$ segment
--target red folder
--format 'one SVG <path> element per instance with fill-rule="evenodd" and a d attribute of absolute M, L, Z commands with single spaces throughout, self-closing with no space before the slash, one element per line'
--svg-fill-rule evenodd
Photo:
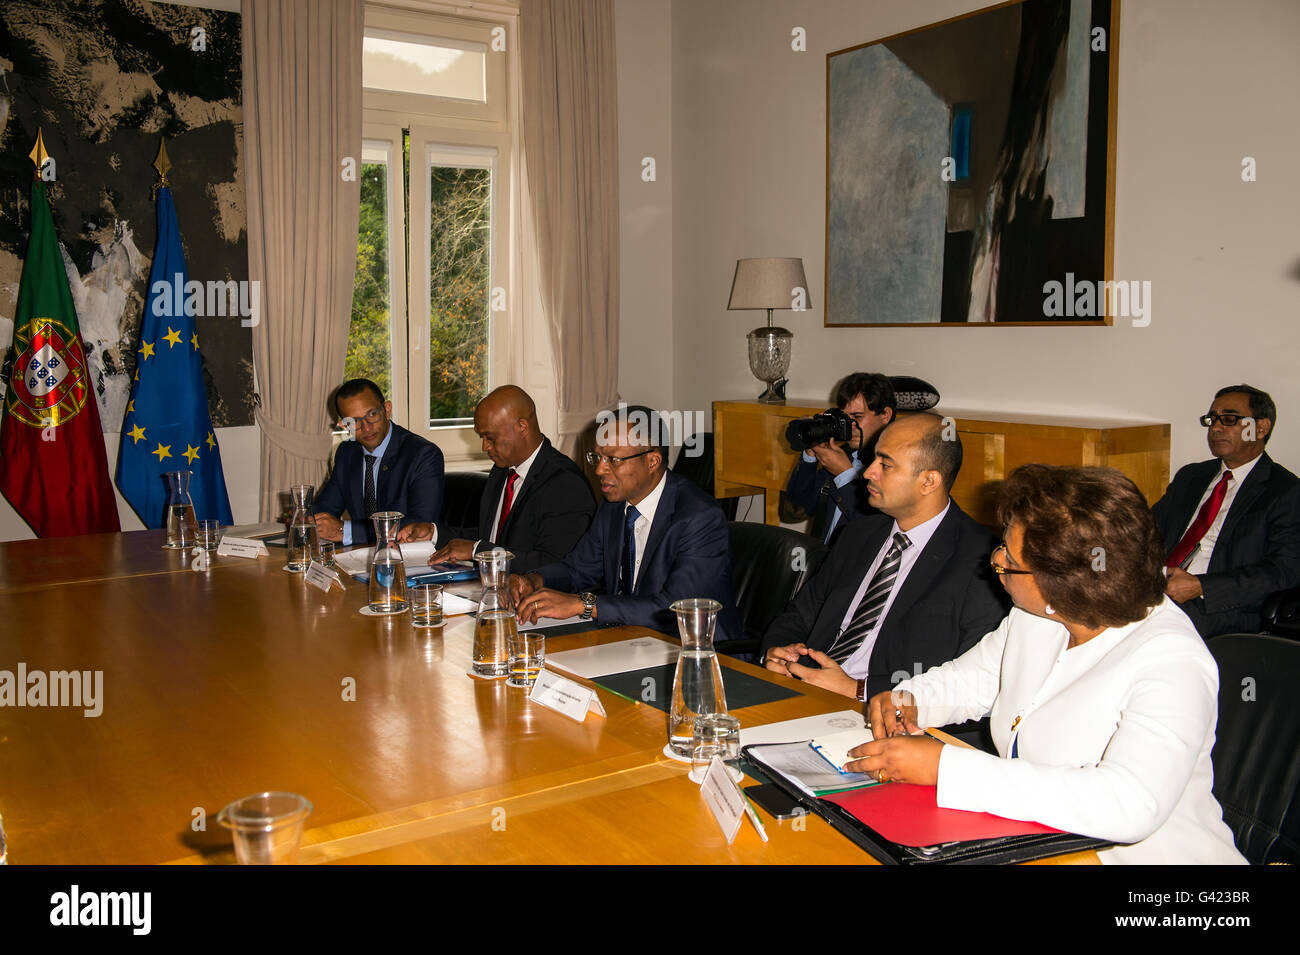
<path fill-rule="evenodd" d="M 1054 834 L 1062 831 L 1038 823 L 1012 820 L 986 813 L 938 808 L 936 787 L 897 783 L 889 783 L 821 798 L 838 805 L 883 837 L 897 844 L 912 847 L 932 846 L 947 843 L 1025 835 Z"/>

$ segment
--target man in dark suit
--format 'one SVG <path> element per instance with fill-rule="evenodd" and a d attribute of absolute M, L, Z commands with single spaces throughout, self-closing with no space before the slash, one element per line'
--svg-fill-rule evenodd
<path fill-rule="evenodd" d="M 763 640 L 765 667 L 863 701 L 904 679 L 959 656 L 1000 623 L 1008 609 L 1004 592 L 995 583 L 988 563 L 996 538 L 959 509 L 948 495 L 961 463 L 961 443 L 952 436 L 945 441 L 942 418 L 927 412 L 902 417 L 880 433 L 873 462 L 865 473 L 867 492 L 878 512 L 849 524 L 820 569 L 771 625 Z"/>
<path fill-rule="evenodd" d="M 620 406 L 619 412 L 602 414 L 591 459 L 605 499 L 589 528 L 568 556 L 525 576 L 511 575 L 511 590 L 518 602 L 518 618 L 529 623 L 541 617 L 562 619 L 573 616 L 597 620 L 603 625 L 640 625 L 673 635 L 677 631 L 675 615 L 667 608 L 679 598 L 713 598 L 721 603 L 714 639 L 739 638 L 741 630 L 730 583 L 731 568 L 727 520 L 715 501 L 686 479 L 667 470 L 666 433 L 656 412 L 641 406 Z"/>
<path fill-rule="evenodd" d="M 336 408 L 345 427 L 354 432 L 354 439 L 339 444 L 331 473 L 314 501 L 319 538 L 349 544 L 374 543 L 375 535 L 370 516 L 378 511 L 397 511 L 403 514 L 403 524 L 418 521 L 433 521 L 441 514 L 444 472 L 443 454 L 436 445 L 391 422 L 391 402 L 385 400 L 377 384 L 367 379 L 352 379 L 342 384 L 336 394 Z M 340 519 L 345 510 L 350 518 L 345 522 Z"/>
<path fill-rule="evenodd" d="M 1267 393 L 1245 384 L 1220 389 L 1202 423 L 1207 429 L 1207 443 L 1215 459 L 1182 467 L 1152 511 L 1166 544 L 1167 594 L 1182 607 L 1203 637 L 1232 632 L 1257 632 L 1261 624 L 1260 608 L 1268 594 L 1300 584 L 1300 478 L 1276 463 L 1263 451 L 1276 421 L 1276 405 Z"/>
<path fill-rule="evenodd" d="M 855 422 L 850 439 L 844 447 L 829 441 L 820 443 L 803 452 L 790 478 L 785 492 L 788 499 L 812 516 L 808 533 L 831 546 L 845 526 L 869 510 L 865 505 L 860 476 L 872 458 L 875 440 L 880 431 L 892 421 L 896 413 L 895 393 L 888 377 L 872 373 L 854 373 L 841 380 L 836 391 L 836 405 Z"/>
<path fill-rule="evenodd" d="M 566 556 L 589 526 L 597 503 L 583 471 L 541 434 L 534 402 L 528 394 L 515 385 L 504 385 L 482 398 L 475 410 L 474 426 L 485 452 L 493 463 L 479 507 L 478 524 L 466 528 L 443 524 L 419 523 L 402 528 L 398 540 L 428 540 L 436 534 L 438 547 L 428 562 L 468 560 L 481 551 L 501 547 L 514 555 L 510 568 L 522 574 Z"/>

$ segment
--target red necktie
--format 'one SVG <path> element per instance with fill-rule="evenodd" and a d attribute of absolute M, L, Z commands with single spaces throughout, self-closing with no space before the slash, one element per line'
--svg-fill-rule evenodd
<path fill-rule="evenodd" d="M 1225 471 L 1220 481 L 1202 507 L 1191 525 L 1166 560 L 1166 566 L 1170 568 L 1179 567 L 1189 556 L 1213 523 L 1220 509 L 1226 494 L 1228 482 L 1232 477 L 1232 471 Z"/>
<path fill-rule="evenodd" d="M 508 473 L 501 513 L 494 539 L 500 542 L 502 538 L 503 530 L 511 509 L 514 493 L 514 486 L 518 478 L 518 472 L 512 468 Z"/>

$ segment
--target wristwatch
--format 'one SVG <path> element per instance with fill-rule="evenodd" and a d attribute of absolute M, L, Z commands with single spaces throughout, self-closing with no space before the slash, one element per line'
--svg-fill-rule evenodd
<path fill-rule="evenodd" d="M 578 595 L 583 604 L 583 610 L 581 614 L 581 619 L 586 620 L 591 620 L 596 601 L 595 595 L 589 592 L 585 592 Z"/>

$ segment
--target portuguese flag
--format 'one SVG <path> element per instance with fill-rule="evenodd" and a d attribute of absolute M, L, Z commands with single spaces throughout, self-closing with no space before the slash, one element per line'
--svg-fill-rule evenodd
<path fill-rule="evenodd" d="M 120 531 L 115 494 L 111 485 L 97 405 L 73 303 L 43 183 L 37 180 L 31 185 L 31 235 L 19 286 L 12 344 L 3 367 L 7 383 L 0 425 L 0 491 L 40 538 Z"/>

